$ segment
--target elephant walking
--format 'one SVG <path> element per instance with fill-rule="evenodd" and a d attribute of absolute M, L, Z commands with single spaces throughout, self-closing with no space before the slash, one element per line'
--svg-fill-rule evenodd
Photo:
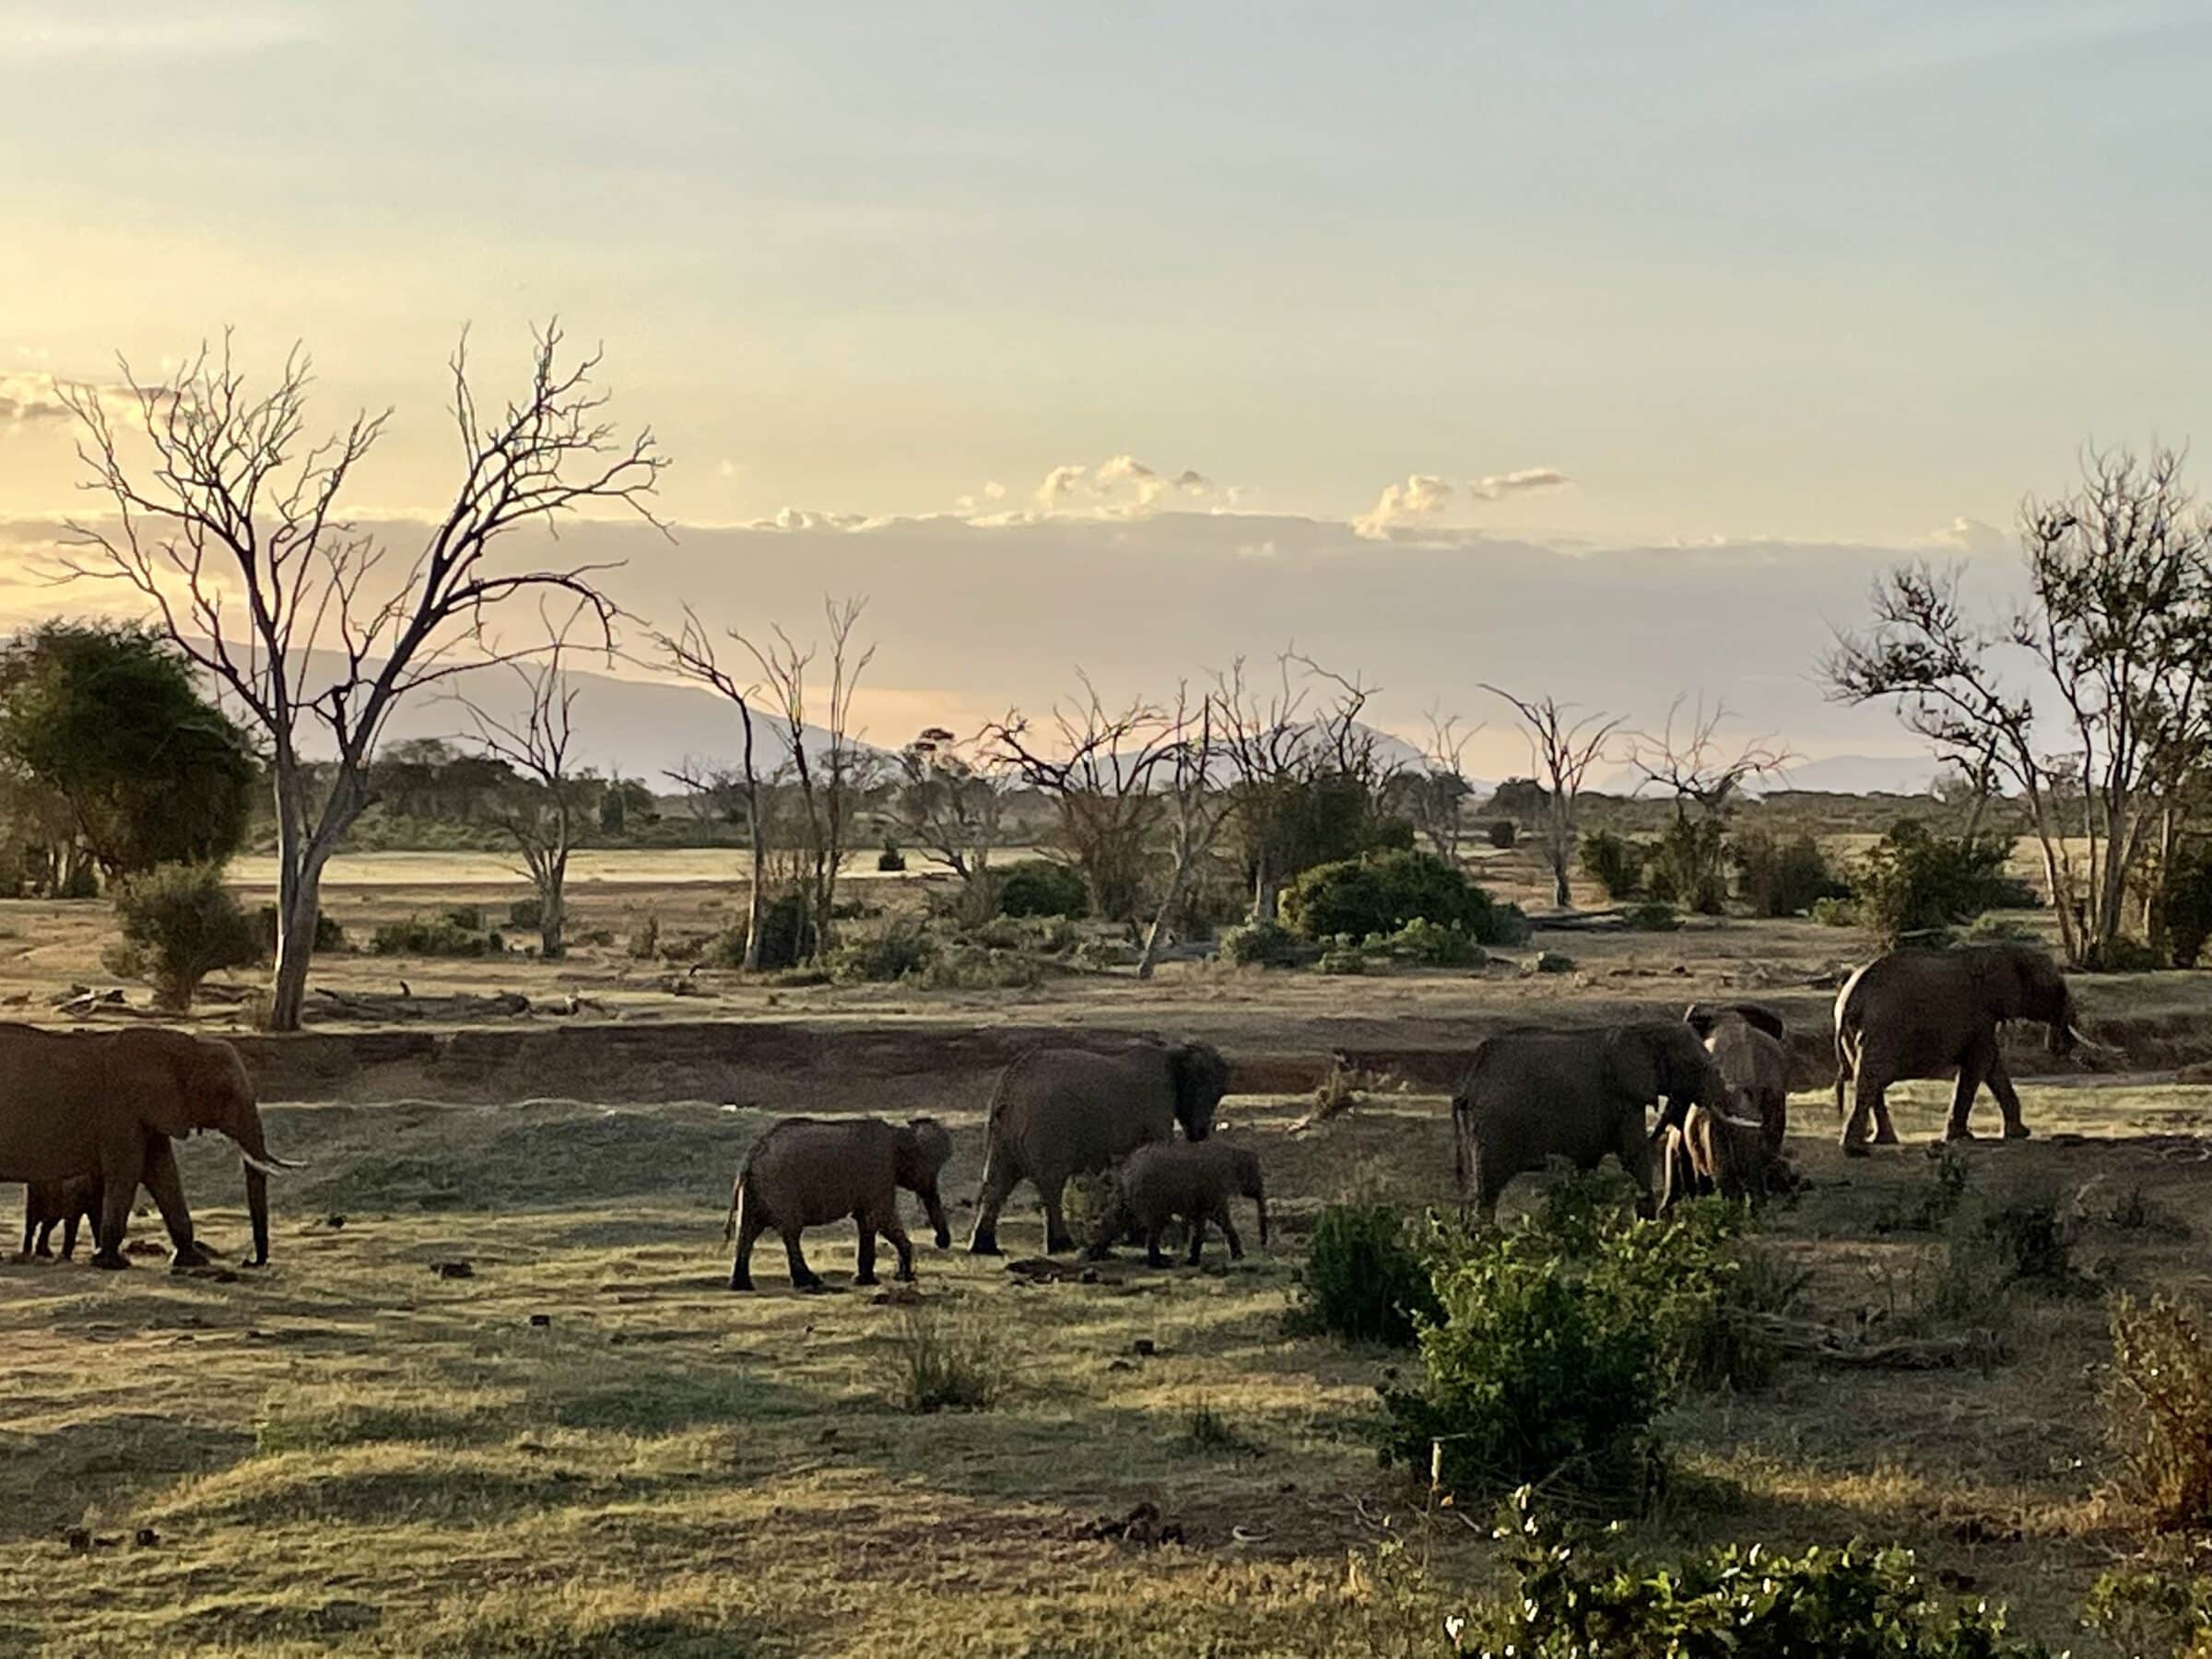
<path fill-rule="evenodd" d="M 2043 1024 L 2053 1056 L 2069 1054 L 2080 1040 L 2076 1006 L 2065 976 L 2048 955 L 2028 945 L 2007 943 L 1950 949 L 1906 948 L 1887 954 L 1855 971 L 1839 992 L 1834 1015 L 1837 1065 L 1835 1098 L 1840 1119 L 1850 1106 L 1841 1140 L 1848 1156 L 1866 1156 L 1870 1120 L 1876 1144 L 1896 1143 L 1885 1094 L 1892 1082 L 1957 1074 L 1945 1139 L 1971 1139 L 1968 1115 L 1977 1093 L 1985 1083 L 1999 1104 L 2006 1139 L 2030 1135 L 1998 1042 L 2001 1027 L 2019 1019 Z"/>
<path fill-rule="evenodd" d="M 1457 1185 L 1487 1219 L 1494 1217 L 1499 1195 L 1516 1175 L 1541 1171 L 1548 1158 L 1559 1157 L 1588 1171 L 1611 1154 L 1642 1190 L 1641 1211 L 1652 1213 L 1653 1143 L 1695 1104 L 1724 1109 L 1730 1096 L 1712 1057 L 1686 1022 L 1651 1021 L 1606 1028 L 1506 1031 L 1480 1041 L 1452 1102 Z M 1646 1128 L 1646 1109 L 1664 1101 L 1657 1134 Z"/>
<path fill-rule="evenodd" d="M 1034 1182 L 1044 1207 L 1048 1254 L 1074 1249 L 1062 1212 L 1065 1185 L 1073 1175 L 1109 1171 L 1141 1146 L 1172 1139 L 1178 1122 L 1191 1142 L 1205 1140 L 1229 1081 L 1228 1063 L 1210 1044 L 1143 1041 L 1110 1052 L 1041 1047 L 1018 1056 L 1003 1073 L 991 1102 L 985 1167 L 969 1249 L 976 1254 L 999 1254 L 995 1230 L 1004 1204 L 1022 1180 Z"/>
<path fill-rule="evenodd" d="M 26 1211 L 22 1250 L 24 1256 L 53 1257 L 52 1236 L 58 1224 L 65 1230 L 61 1256 L 64 1261 L 73 1258 L 82 1220 L 91 1220 L 97 1229 L 101 1207 L 101 1194 L 97 1176 L 78 1176 L 64 1180 L 29 1182 L 26 1188 Z"/>
<path fill-rule="evenodd" d="M 1260 1245 L 1268 1245 L 1268 1221 L 1264 1178 L 1258 1155 L 1250 1148 L 1211 1137 L 1200 1143 L 1164 1141 L 1142 1146 L 1124 1161 L 1117 1174 L 1115 1206 L 1100 1220 L 1088 1257 L 1106 1260 L 1117 1240 L 1132 1229 L 1145 1240 L 1148 1265 L 1166 1266 L 1159 1246 L 1168 1222 L 1181 1217 L 1189 1226 L 1188 1265 L 1200 1263 L 1206 1229 L 1209 1221 L 1221 1230 L 1231 1261 L 1242 1259 L 1242 1244 L 1230 1213 L 1230 1198 L 1239 1194 L 1255 1203 Z"/>
<path fill-rule="evenodd" d="M 753 1289 L 748 1261 L 759 1234 L 773 1230 L 782 1236 L 794 1288 L 815 1288 L 823 1283 L 804 1260 L 800 1240 L 805 1228 L 851 1218 L 859 1230 L 855 1285 L 874 1285 L 877 1236 L 887 1238 L 898 1256 L 898 1278 L 913 1279 L 912 1246 L 900 1218 L 897 1194 L 901 1187 L 922 1197 L 939 1249 L 949 1246 L 950 1233 L 938 1192 L 938 1175 L 952 1151 L 950 1136 L 936 1120 L 922 1116 L 898 1127 L 873 1118 L 837 1120 L 787 1117 L 771 1125 L 754 1142 L 734 1183 L 724 1240 L 735 1242 L 729 1283 L 731 1290 Z"/>

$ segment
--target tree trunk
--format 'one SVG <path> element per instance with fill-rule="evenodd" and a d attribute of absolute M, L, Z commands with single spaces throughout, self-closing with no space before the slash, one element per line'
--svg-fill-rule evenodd
<path fill-rule="evenodd" d="M 1188 888 L 1193 859 L 1178 859 L 1168 891 L 1148 926 L 1135 970 L 1136 979 L 1147 982 L 1152 977 L 1169 930 L 1182 903 Z"/>
<path fill-rule="evenodd" d="M 560 960 L 565 955 L 565 899 L 561 878 L 557 875 L 540 890 L 540 958 L 544 960 Z"/>
<path fill-rule="evenodd" d="M 311 848 L 288 853 L 280 848 L 280 891 L 277 911 L 277 941 L 267 1029 L 278 1032 L 296 1031 L 300 1025 L 319 912 L 319 887 L 325 856 Z"/>
<path fill-rule="evenodd" d="M 1252 919 L 1255 924 L 1275 922 L 1277 917 L 1277 891 L 1271 878 L 1265 850 L 1256 858 Z"/>

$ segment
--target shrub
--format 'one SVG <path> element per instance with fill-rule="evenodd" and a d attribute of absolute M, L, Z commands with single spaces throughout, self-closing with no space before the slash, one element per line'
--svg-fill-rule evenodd
<path fill-rule="evenodd" d="M 1510 818 L 1501 818 L 1491 822 L 1487 832 L 1489 844 L 1498 850 L 1511 850 L 1516 845 L 1519 838 L 1518 823 Z"/>
<path fill-rule="evenodd" d="M 1763 831 L 1750 830 L 1736 837 L 1735 847 L 1738 892 L 1758 916 L 1776 918 L 1807 914 L 1821 900 L 1849 897 L 1850 890 L 1811 835 L 1801 835 L 1786 842 L 1778 842 Z"/>
<path fill-rule="evenodd" d="M 505 941 L 500 934 L 471 930 L 454 919 L 466 912 L 449 911 L 434 917 L 412 916 L 405 920 L 377 926 L 371 936 L 370 950 L 379 956 L 404 955 L 440 958 L 477 958 L 505 953 Z"/>
<path fill-rule="evenodd" d="M 1425 966 L 1478 968 L 1488 962 L 1488 952 L 1461 927 L 1441 925 L 1418 916 L 1379 943 L 1378 950 L 1388 957 Z"/>
<path fill-rule="evenodd" d="M 2083 964 L 2084 971 L 2107 973 L 2139 973 L 2155 971 L 2166 966 L 2164 959 L 2149 947 L 2123 935 L 2091 947 Z"/>
<path fill-rule="evenodd" d="M 1184 1415 L 1182 1441 L 1189 1449 L 1205 1453 L 1237 1455 L 1257 1455 L 1262 1449 L 1206 1401 L 1193 1403 Z"/>
<path fill-rule="evenodd" d="M 1318 1218 L 1285 1324 L 1292 1335 L 1329 1335 L 1345 1341 L 1405 1346 L 1415 1340 L 1418 1321 L 1438 1318 L 1441 1312 L 1428 1271 L 1413 1241 L 1406 1218 L 1393 1206 L 1378 1204 L 1331 1205 Z"/>
<path fill-rule="evenodd" d="M 542 928 L 544 922 L 544 905 L 542 900 L 533 897 L 512 901 L 508 908 L 508 924 L 516 929 L 533 931 Z"/>
<path fill-rule="evenodd" d="M 1679 1655 L 1725 1654 L 1745 1659 L 2050 1659 L 2043 1646 L 2007 1636 L 2006 1613 L 1983 1602 L 1956 1606 L 1938 1598 L 1920 1577 L 1914 1555 L 1901 1547 L 1817 1547 L 1794 1558 L 1757 1546 L 1728 1546 L 1654 1570 L 1644 1570 L 1616 1556 L 1604 1539 L 1559 1524 L 1537 1511 L 1533 1492 L 1516 1491 L 1497 1532 L 1516 1586 L 1483 1606 L 1473 1619 L 1445 1621 L 1455 1654 L 1511 1653 L 1527 1659 L 1674 1659 Z"/>
<path fill-rule="evenodd" d="M 1288 967 L 1300 965 L 1314 959 L 1313 947 L 1275 921 L 1259 921 L 1223 932 L 1218 951 L 1221 960 L 1235 966 Z"/>
<path fill-rule="evenodd" d="M 2160 877 L 2159 896 L 2168 947 L 2174 967 L 2194 969 L 2201 960 L 2207 939 L 2212 937 L 2212 839 L 2197 838 L 2185 842 L 2177 850 Z"/>
<path fill-rule="evenodd" d="M 630 959 L 642 961 L 653 960 L 658 957 L 660 947 L 660 923 L 656 912 L 647 912 L 633 925 L 625 945 L 626 953 Z"/>
<path fill-rule="evenodd" d="M 117 883 L 115 903 L 123 937 L 121 946 L 107 955 L 111 970 L 151 983 L 159 1006 L 179 1011 L 188 1009 L 200 982 L 211 971 L 253 964 L 265 955 L 257 925 L 223 884 L 221 866 L 211 865 L 165 865 Z"/>
<path fill-rule="evenodd" d="M 1915 1194 L 1897 1201 L 1874 1220 L 1876 1232 L 1937 1231 L 1945 1228 L 1958 1212 L 1970 1188 L 1971 1165 L 1953 1145 L 1945 1142 L 1929 1166 L 1929 1178 Z"/>
<path fill-rule="evenodd" d="M 344 927 L 335 919 L 318 910 L 314 927 L 313 953 L 341 950 L 347 947 Z M 272 903 L 260 906 L 255 913 L 255 927 L 265 956 L 274 955 L 278 928 L 277 907 Z"/>
<path fill-rule="evenodd" d="M 1817 901 L 1809 913 L 1811 921 L 1821 925 L 1842 928 L 1854 928 L 1861 925 L 1861 912 L 1855 901 L 1842 899 L 1828 898 Z"/>
<path fill-rule="evenodd" d="M 2117 1299 L 2111 1318 L 2112 1358 L 2104 1402 L 2108 1431 L 2122 1458 L 2121 1491 L 2162 1529 L 2195 1529 L 2212 1522 L 2212 1348 L 2198 1312 L 2159 1296 L 2144 1304 L 2124 1294 Z"/>
<path fill-rule="evenodd" d="M 761 971 L 776 971 L 794 968 L 814 956 L 815 926 L 806 897 L 794 891 L 779 894 L 762 907 L 760 918 L 761 940 L 758 966 Z M 706 955 L 712 966 L 742 968 L 747 951 L 747 929 L 741 924 L 714 939 Z"/>
<path fill-rule="evenodd" d="M 1642 846 L 1611 831 L 1598 830 L 1583 838 L 1579 854 L 1583 870 L 1615 902 L 1630 900 L 1641 892 L 1643 885 L 1645 854 Z"/>
<path fill-rule="evenodd" d="M 1301 874 L 1282 894 L 1282 920 L 1288 928 L 1310 941 L 1339 935 L 1394 935 L 1418 917 L 1442 927 L 1459 927 L 1482 945 L 1514 945 L 1527 938 L 1528 924 L 1517 907 L 1496 903 L 1457 866 L 1424 851 L 1391 850 L 1315 867 Z"/>
<path fill-rule="evenodd" d="M 1640 932 L 1678 932 L 1683 924 L 1681 914 L 1672 903 L 1654 899 L 1641 900 L 1632 904 L 1626 911 L 1624 919 L 1630 930 Z"/>
<path fill-rule="evenodd" d="M 872 937 L 849 941 L 834 949 L 826 967 L 834 982 L 895 982 L 922 972 L 935 957 L 935 944 L 919 926 L 910 924 L 894 924 Z"/>
<path fill-rule="evenodd" d="M 1724 825 L 1717 818 L 1691 819 L 1684 817 L 1672 823 L 1651 851 L 1645 865 L 1645 888 L 1653 898 L 1671 901 L 1700 914 L 1718 915 L 1724 910 L 1726 896 Z"/>
<path fill-rule="evenodd" d="M 1340 940 L 1324 949 L 1316 965 L 1318 971 L 1327 975 L 1358 976 L 1367 973 L 1369 963 L 1367 953 L 1357 945 Z"/>
<path fill-rule="evenodd" d="M 1004 915 L 1018 917 L 1057 916 L 1074 919 L 1085 916 L 1090 909 L 1083 874 L 1072 866 L 1041 858 L 1016 862 L 1003 872 L 999 885 L 999 908 Z"/>
<path fill-rule="evenodd" d="M 1575 971 L 1578 964 L 1574 959 L 1564 953 L 1547 950 L 1538 953 L 1534 963 L 1534 971 L 1542 975 L 1567 974 Z"/>
<path fill-rule="evenodd" d="M 453 929 L 467 932 L 482 932 L 485 928 L 485 918 L 482 906 L 475 904 L 462 904 L 446 907 L 441 913 L 441 920 Z"/>
<path fill-rule="evenodd" d="M 918 982 L 927 989 L 957 990 L 1023 989 L 1037 985 L 1043 977 L 1043 969 L 1036 958 L 1025 951 L 1004 951 L 966 944 L 932 951 L 913 975 Z"/>
<path fill-rule="evenodd" d="M 986 1410 L 1003 1397 L 1009 1382 L 1000 1333 L 978 1318 L 947 1314 L 929 1308 L 908 1309 L 895 1340 L 895 1400 L 900 1410 L 922 1415 L 946 1409 Z"/>
<path fill-rule="evenodd" d="M 877 869 L 882 873 L 903 873 L 907 866 L 905 855 L 894 842 L 887 841 L 877 860 Z"/>
<path fill-rule="evenodd" d="M 2076 1288 L 2085 1282 L 2073 1265 L 2071 1253 L 2073 1234 L 2054 1192 L 2021 1194 L 1974 1218 L 1980 1237 L 1987 1246 L 2006 1285 L 2024 1284 L 2031 1288 L 2061 1291 Z"/>
<path fill-rule="evenodd" d="M 2013 847 L 2009 838 L 1943 837 L 1909 819 L 1898 824 L 1864 857 L 1854 888 L 1858 923 L 1875 931 L 1885 944 L 1892 944 L 1908 935 L 1940 932 L 1963 924 L 1986 911 L 2030 908 L 2038 901 L 2031 888 L 2005 873 Z"/>
<path fill-rule="evenodd" d="M 2112 1570 L 2099 1577 L 2083 1608 L 2084 1624 L 2120 1651 L 2133 1654 L 2171 1653 L 2177 1659 L 2212 1659 L 2212 1579 L 2197 1576 L 2183 1577 L 2164 1571 L 2123 1572 Z"/>

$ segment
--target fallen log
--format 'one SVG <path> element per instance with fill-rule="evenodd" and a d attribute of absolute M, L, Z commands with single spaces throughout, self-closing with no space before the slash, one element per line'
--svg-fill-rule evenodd
<path fill-rule="evenodd" d="M 519 994 L 504 992 L 488 995 L 455 994 L 444 995 L 416 995 L 412 994 L 344 993 L 319 986 L 316 990 L 321 1005 L 343 1018 L 387 1020 L 435 1019 L 465 1019 L 488 1017 L 506 1018 L 527 1016 L 533 1009 L 528 998 Z"/>
<path fill-rule="evenodd" d="M 1769 1335 L 1784 1354 L 1821 1363 L 1860 1369 L 1914 1371 L 1950 1369 L 1964 1364 L 1989 1364 L 2000 1357 L 1996 1337 L 1987 1331 L 1969 1331 L 1925 1336 L 1900 1336 L 1869 1339 L 1862 1334 L 1777 1314 L 1754 1315 L 1754 1323 Z"/>

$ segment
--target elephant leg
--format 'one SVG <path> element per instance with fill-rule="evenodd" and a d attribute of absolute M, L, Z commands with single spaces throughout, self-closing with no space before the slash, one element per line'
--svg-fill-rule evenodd
<path fill-rule="evenodd" d="M 81 1217 L 74 1209 L 64 1223 L 64 1241 L 61 1253 L 62 1260 L 72 1260 L 78 1239 Z"/>
<path fill-rule="evenodd" d="M 858 1222 L 856 1269 L 853 1282 L 856 1286 L 874 1286 L 878 1282 L 875 1271 L 877 1232 L 871 1220 L 864 1216 Z"/>
<path fill-rule="evenodd" d="M 1053 1182 L 1040 1185 L 1046 1221 L 1046 1254 L 1057 1254 L 1072 1251 L 1076 1247 L 1065 1223 L 1063 1206 L 1065 1182 Z"/>
<path fill-rule="evenodd" d="M 800 1242 L 801 1229 L 794 1227 L 782 1233 L 786 1253 L 791 1282 L 795 1288 L 811 1289 L 821 1288 L 823 1281 L 810 1268 L 804 1258 Z"/>
<path fill-rule="evenodd" d="M 1002 1254 L 994 1231 L 1003 1207 L 1019 1179 L 1009 1158 L 994 1145 L 987 1155 L 986 1167 L 969 1246 L 971 1254 L 995 1255 Z"/>
<path fill-rule="evenodd" d="M 1147 1225 L 1146 1235 L 1147 1262 L 1149 1266 L 1157 1268 L 1170 1265 L 1159 1248 L 1164 1227 L 1160 1222 L 1155 1221 Z"/>
<path fill-rule="evenodd" d="M 21 1253 L 28 1257 L 34 1253 L 34 1242 L 38 1221 L 36 1209 L 27 1189 L 24 1231 Z"/>
<path fill-rule="evenodd" d="M 1203 1208 L 1194 1211 L 1187 1220 L 1189 1235 L 1186 1260 L 1187 1265 L 1195 1266 L 1201 1263 L 1203 1246 L 1208 1217 Z"/>
<path fill-rule="evenodd" d="M 172 1243 L 171 1268 L 206 1266 L 213 1259 L 196 1241 L 171 1139 L 159 1134 L 147 1135 L 143 1180 L 161 1215 Z"/>
<path fill-rule="evenodd" d="M 1623 1119 L 1615 1154 L 1623 1169 L 1638 1186 L 1637 1214 L 1648 1219 L 1656 1214 L 1656 1197 L 1653 1191 L 1652 1143 L 1641 1120 L 1640 1109 L 1633 1116 Z"/>
<path fill-rule="evenodd" d="M 2004 1123 L 2003 1136 L 2007 1139 L 2028 1138 L 2030 1133 L 2022 1118 L 2019 1100 L 2001 1054 L 1993 1054 L 1986 1080 L 1999 1105 Z"/>
<path fill-rule="evenodd" d="M 122 1248 L 127 1230 L 133 1203 L 144 1175 L 147 1147 L 145 1136 L 130 1136 L 106 1151 L 100 1167 L 101 1211 L 96 1236 L 97 1248 L 90 1265 L 104 1270 L 122 1270 L 131 1265 Z"/>
<path fill-rule="evenodd" d="M 749 1269 L 750 1258 L 759 1236 L 767 1230 L 760 1205 L 748 1194 L 741 1204 L 728 1288 L 734 1291 L 752 1291 L 754 1285 Z"/>
<path fill-rule="evenodd" d="M 1886 1123 L 1888 1115 L 1885 1100 L 1886 1079 L 1883 1074 L 1870 1068 L 1862 1055 L 1862 1063 L 1853 1082 L 1853 1107 L 1841 1133 L 1841 1147 L 1847 1156 L 1865 1157 L 1869 1149 L 1868 1129 L 1871 1122 L 1877 1118 Z"/>
<path fill-rule="evenodd" d="M 883 1230 L 883 1234 L 891 1245 L 898 1258 L 897 1279 L 901 1282 L 912 1282 L 915 1278 L 913 1247 L 910 1237 L 895 1214 Z"/>
<path fill-rule="evenodd" d="M 1227 1206 L 1223 1205 L 1216 1213 L 1215 1219 L 1223 1233 L 1230 1257 L 1233 1261 L 1241 1260 L 1244 1253 L 1240 1237 Z"/>

